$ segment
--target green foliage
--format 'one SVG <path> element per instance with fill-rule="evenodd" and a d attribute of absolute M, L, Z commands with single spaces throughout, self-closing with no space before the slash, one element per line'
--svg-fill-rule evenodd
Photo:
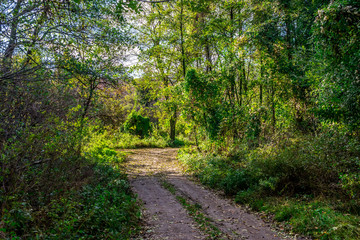
<path fill-rule="evenodd" d="M 75 203 L 73 199 L 69 204 L 65 204 L 64 208 L 57 214 L 65 214 L 60 221 L 55 224 L 51 231 L 51 235 L 57 232 L 60 238 L 75 239 L 79 238 L 96 239 L 100 238 L 121 239 L 128 239 L 135 229 L 139 216 L 138 208 L 135 199 L 131 196 L 129 186 L 124 175 L 108 166 L 98 165 L 95 169 L 93 183 L 87 185 L 80 191 L 79 196 L 73 196 L 80 198 L 75 207 L 70 205 Z"/>
<path fill-rule="evenodd" d="M 252 146 L 257 147 L 259 139 L 261 132 L 261 111 L 260 109 L 259 113 L 254 113 L 251 117 L 250 115 L 250 120 L 247 125 L 246 130 L 246 136 L 250 146 Z"/>
<path fill-rule="evenodd" d="M 151 131 L 150 119 L 146 117 L 141 116 L 140 114 L 135 111 L 134 111 L 130 113 L 126 120 L 124 124 L 124 129 L 127 133 L 128 132 L 133 135 L 137 135 L 141 137 L 142 138 L 149 136 Z"/>
<path fill-rule="evenodd" d="M 65 238 L 120 238 L 120 231 L 111 220 L 123 221 L 120 215 L 127 216 L 133 209 L 117 205 L 122 212 L 117 212 L 92 184 L 97 171 L 107 174 L 106 165 L 115 169 L 126 157 L 113 149 L 122 148 L 181 146 L 194 142 L 205 155 L 183 152 L 181 160 L 206 184 L 235 196 L 238 202 L 247 203 L 257 210 L 268 208 L 265 197 L 328 196 L 334 203 L 334 210 L 359 214 L 360 197 L 359 156 L 360 97 L 359 65 L 360 59 L 359 0 L 271 1 L 176 1 L 150 5 L 142 9 L 137 1 L 67 1 L 65 6 L 63 1 L 24 1 L 8 0 L 9 4 L 0 4 L 1 25 L 0 35 L 2 40 L 0 82 L 0 185 L 1 215 L 0 228 L 6 225 L 6 238 L 13 238 L 37 231 L 39 238 L 60 234 Z M 277 221 L 294 221 L 294 229 L 311 234 L 317 238 L 344 239 L 359 235 L 356 225 L 328 207 L 311 202 L 309 212 L 297 201 L 274 210 Z M 137 66 L 133 68 L 140 77 L 131 81 L 120 60 L 136 38 L 140 52 Z M 125 185 L 119 184 L 119 196 L 112 187 L 103 186 L 108 198 L 130 202 Z M 81 191 L 89 192 L 88 219 L 82 219 L 79 213 L 85 206 Z M 113 233 L 93 230 L 99 224 L 113 229 Z M 114 128 L 105 130 L 99 126 L 98 119 Z M 135 35 L 126 21 L 137 22 Z M 124 133 L 114 130 L 123 124 Z M 104 207 L 114 210 L 114 215 L 105 211 Z M 124 83 L 123 87 L 114 89 L 118 82 Z M 83 229 L 79 221 L 90 228 Z M 93 120 L 94 128 L 90 126 L 89 119 Z M 335 225 L 335 219 L 344 225 Z M 90 211 L 99 218 L 93 219 Z M 311 225 L 319 225 L 317 230 Z M 51 235 L 51 226 L 55 232 Z"/>
<path fill-rule="evenodd" d="M 111 148 L 116 149 L 125 149 L 148 148 L 156 148 L 175 147 L 179 147 L 191 144 L 189 141 L 183 140 L 176 138 L 175 141 L 171 141 L 167 136 L 163 137 L 157 134 L 153 134 L 149 137 L 141 138 L 140 136 L 132 135 L 128 133 L 124 133 L 118 130 L 112 130 L 98 135 L 98 140 L 99 144 L 105 143 L 105 145 Z M 122 158 L 118 152 L 118 157 Z M 93 145 L 88 145 L 91 146 Z"/>
<path fill-rule="evenodd" d="M 192 69 L 187 72 L 184 85 L 184 89 L 188 94 L 189 99 L 191 102 L 187 110 L 191 115 L 194 120 L 204 126 L 209 135 L 211 139 L 217 139 L 220 130 L 220 126 L 225 116 L 224 115 L 223 107 L 216 101 L 219 91 L 217 84 L 210 78 L 198 74 L 195 69 Z"/>
<path fill-rule="evenodd" d="M 18 187 L 11 193 L 1 194 L 1 200 L 3 207 L 1 214 L 1 237 L 5 239 L 20 239 L 24 237 L 52 239 L 97 239 L 101 238 L 114 239 L 128 239 L 137 231 L 140 214 L 136 199 L 132 194 L 125 174 L 119 170 L 119 164 L 125 159 L 125 155 L 112 149 L 110 142 L 106 140 L 109 133 L 105 131 L 101 134 L 92 133 L 92 136 L 87 135 L 88 141 L 83 148 L 82 156 L 78 156 L 77 152 L 64 149 L 60 153 L 55 152 L 62 146 L 62 142 L 53 137 L 54 141 L 50 148 L 43 137 L 45 151 L 41 151 L 47 157 L 51 154 L 57 153 L 58 158 L 52 158 L 52 162 L 41 163 L 41 168 L 30 165 L 23 174 L 24 178 L 21 183 L 15 180 L 12 184 Z M 12 149 L 23 147 L 18 143 L 7 147 L 7 154 L 15 154 Z M 8 176 L 13 177 L 6 169 L 2 169 L 2 177 L 7 172 Z M 59 138 L 73 138 L 66 134 L 61 134 Z M 98 127 L 93 129 L 85 132 L 98 131 Z M 32 184 L 35 188 L 29 188 L 27 184 Z M 22 154 L 18 150 L 16 154 Z M 8 187 L 12 186 L 5 183 Z"/>
<path fill-rule="evenodd" d="M 223 189 L 225 193 L 229 195 L 233 195 L 237 193 L 239 191 L 245 190 L 247 189 L 254 184 L 253 176 L 249 174 L 250 173 L 246 171 L 241 169 L 233 171 L 229 171 L 225 178 L 221 179 L 221 189 Z"/>
<path fill-rule="evenodd" d="M 92 131 L 101 131 L 96 116 L 96 100 L 102 97 L 100 92 L 111 89 L 126 77 L 123 65 L 114 59 L 120 59 L 131 40 L 131 36 L 127 34 L 128 26 L 124 17 L 125 12 L 138 10 L 138 4 L 132 0 L 126 3 L 111 0 L 106 2 L 100 1 L 21 1 L 12 0 L 0 5 L 1 19 L 4 28 L 0 28 L 1 49 L 0 94 L 2 98 L 0 105 L 0 198 L 1 205 L 0 220 L 0 239 L 128 239 L 136 225 L 138 210 L 124 175 L 117 170 L 116 164 L 125 159 L 104 143 L 97 142 L 90 144 Z"/>
<path fill-rule="evenodd" d="M 124 153 L 113 150 L 117 146 L 117 142 L 114 135 L 115 135 L 113 130 L 103 130 L 101 134 L 96 130 L 89 136 L 90 140 L 87 143 L 83 148 L 83 155 L 88 159 L 95 162 L 97 164 L 105 164 L 115 166 L 123 162 L 126 158 Z"/>
<path fill-rule="evenodd" d="M 219 189 L 230 195 L 235 195 L 235 201 L 242 204 L 248 204 L 253 209 L 259 211 L 267 211 L 274 214 L 275 221 L 285 221 L 292 226 L 291 231 L 306 234 L 319 239 L 352 239 L 359 233 L 359 183 L 358 178 L 360 149 L 358 141 L 350 136 L 342 133 L 338 130 L 324 128 L 322 133 L 315 137 L 304 136 L 300 138 L 279 139 L 277 143 L 262 145 L 257 148 L 248 148 L 246 143 L 239 146 L 240 150 L 233 148 L 222 156 L 209 153 L 204 156 L 193 149 L 185 149 L 181 151 L 179 158 L 189 171 L 199 178 L 201 182 L 213 188 Z M 329 199 L 322 204 L 317 199 L 325 196 Z M 282 203 L 284 196 L 291 200 Z"/>
<path fill-rule="evenodd" d="M 322 199 L 318 200 L 312 200 L 305 202 L 294 199 L 268 198 L 260 210 L 275 214 L 274 215 L 274 220 L 281 222 L 287 222 L 291 227 L 291 231 L 295 233 L 298 232 L 311 236 L 317 239 L 356 239 L 359 233 L 360 229 L 358 225 L 359 218 L 358 216 L 344 215 L 344 214 L 334 210 L 328 202 Z"/>
<path fill-rule="evenodd" d="M 242 191 L 239 191 L 236 195 L 235 200 L 237 203 L 244 204 L 250 204 L 254 203 L 258 199 L 257 192 L 253 189 L 249 189 L 251 188 Z M 251 206 L 253 205 L 249 205 Z"/>
<path fill-rule="evenodd" d="M 143 148 L 148 148 L 155 147 L 162 148 L 168 146 L 167 141 L 163 138 L 156 138 L 152 136 L 153 137 L 145 138 L 141 138 L 138 136 L 134 136 L 130 134 L 126 133 L 122 133 L 122 134 L 119 133 L 115 138 L 116 140 L 114 146 L 115 148 L 122 149 Z"/>
<path fill-rule="evenodd" d="M 320 116 L 325 119 L 329 119 L 342 122 L 353 130 L 358 129 L 360 112 L 359 103 L 360 88 L 359 81 L 354 79 L 359 79 L 359 70 L 360 52 L 359 53 L 360 42 L 359 37 L 360 31 L 358 10 L 360 6 L 358 1 L 331 1 L 329 5 L 324 8 L 319 10 L 314 28 L 316 43 L 319 48 L 319 57 L 325 60 L 324 78 L 319 84 L 317 91 L 319 94 L 319 102 L 318 111 Z"/>
<path fill-rule="evenodd" d="M 202 182 L 213 187 L 221 188 L 230 194 L 234 194 L 240 191 L 250 188 L 256 188 L 264 192 L 283 195 L 308 194 L 319 194 L 342 195 L 342 190 L 339 185 L 342 181 L 342 188 L 347 190 L 350 196 L 358 197 L 358 185 L 357 174 L 352 171 L 358 171 L 359 167 L 358 157 L 352 157 L 359 155 L 359 150 L 350 139 L 340 134 L 330 137 L 329 133 L 324 133 L 316 138 L 310 138 L 306 137 L 297 139 L 282 140 L 277 145 L 268 145 L 262 146 L 256 149 L 243 149 L 241 154 L 229 153 L 229 158 L 210 155 L 205 156 L 188 154 L 184 152 L 180 157 L 181 160 L 190 166 L 190 170 L 198 176 Z M 343 174 L 351 170 L 352 174 Z M 239 159 L 233 156 L 241 157 Z"/>
<path fill-rule="evenodd" d="M 340 175 L 342 189 L 343 188 L 351 198 L 356 199 L 358 200 L 360 197 L 360 173 L 358 172 L 354 172 L 356 173 L 351 173 Z"/>

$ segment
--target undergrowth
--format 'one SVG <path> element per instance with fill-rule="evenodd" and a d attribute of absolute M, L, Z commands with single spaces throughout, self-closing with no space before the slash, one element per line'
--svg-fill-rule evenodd
<path fill-rule="evenodd" d="M 274 215 L 274 220 L 290 225 L 292 232 L 306 235 L 319 239 L 356 239 L 360 234 L 360 184 L 359 180 L 360 166 L 360 144 L 353 138 L 333 132 L 325 132 L 316 137 L 304 136 L 300 138 L 283 139 L 277 142 L 259 146 L 255 148 L 250 147 L 246 143 L 235 145 L 225 151 L 212 151 L 206 150 L 201 154 L 193 148 L 181 149 L 179 157 L 180 161 L 186 166 L 188 171 L 194 174 L 202 183 L 214 188 L 223 190 L 227 194 L 233 196 L 238 203 L 247 204 L 256 211 L 265 211 L 270 215 Z"/>
<path fill-rule="evenodd" d="M 125 149 L 148 148 L 156 148 L 175 147 L 179 147 L 189 145 L 188 141 L 184 139 L 175 139 L 175 141 L 171 141 L 169 138 L 160 136 L 153 135 L 146 137 L 142 138 L 136 135 L 132 135 L 128 133 L 124 133 L 116 130 L 114 131 L 110 131 L 102 133 L 103 139 L 109 139 L 106 141 L 110 142 L 110 146 L 117 149 Z"/>
<path fill-rule="evenodd" d="M 0 239 L 128 239 L 138 231 L 140 212 L 135 198 L 132 194 L 125 175 L 119 166 L 125 159 L 124 155 L 112 149 L 112 142 L 104 137 L 98 127 L 87 126 L 84 131 L 85 139 L 82 143 L 82 148 L 77 143 L 77 132 L 70 129 L 67 124 L 60 128 L 54 129 L 54 133 L 40 131 L 36 133 L 32 132 L 26 137 L 26 141 L 17 141 L 9 142 L 5 145 L 0 158 L 1 167 L 0 174 L 3 187 L 0 191 L 1 212 L 0 219 Z M 14 160 L 24 158 L 23 162 Z M 17 167 L 11 171 L 12 166 Z"/>

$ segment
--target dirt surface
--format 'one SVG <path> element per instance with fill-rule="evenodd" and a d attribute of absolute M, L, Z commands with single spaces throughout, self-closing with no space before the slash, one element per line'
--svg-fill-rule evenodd
<path fill-rule="evenodd" d="M 136 239 L 154 239 L 159 240 L 166 239 L 181 240 L 204 239 L 249 239 L 253 240 L 266 239 L 286 239 L 277 233 L 266 223 L 255 215 L 246 211 L 246 209 L 236 205 L 229 200 L 212 191 L 207 189 L 183 175 L 181 166 L 176 159 L 178 149 L 170 148 L 164 149 L 147 149 L 125 150 L 128 154 L 127 170 L 133 190 L 138 196 L 143 203 L 143 214 L 146 227 L 142 235 Z M 191 204 L 195 204 L 200 207 L 202 214 L 206 215 L 206 221 L 215 226 L 219 230 L 220 235 L 215 236 L 204 230 L 203 223 L 194 221 L 194 216 L 190 216 L 188 212 L 178 200 L 177 196 L 180 196 Z M 170 191 L 164 187 L 164 182 L 171 187 Z"/>

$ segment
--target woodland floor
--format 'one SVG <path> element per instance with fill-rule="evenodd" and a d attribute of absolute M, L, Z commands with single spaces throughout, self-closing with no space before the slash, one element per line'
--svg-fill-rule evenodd
<path fill-rule="evenodd" d="M 128 160 L 126 166 L 132 188 L 142 202 L 143 206 L 143 218 L 145 227 L 141 234 L 136 239 L 153 239 L 160 240 L 164 239 L 173 240 L 218 239 L 250 239 L 254 240 L 265 239 L 288 239 L 290 238 L 272 228 L 270 222 L 266 222 L 258 215 L 250 212 L 246 207 L 235 205 L 231 200 L 227 199 L 221 194 L 205 188 L 188 176 L 183 175 L 183 170 L 176 158 L 178 149 L 170 148 L 163 149 L 145 149 L 125 150 L 128 154 Z"/>

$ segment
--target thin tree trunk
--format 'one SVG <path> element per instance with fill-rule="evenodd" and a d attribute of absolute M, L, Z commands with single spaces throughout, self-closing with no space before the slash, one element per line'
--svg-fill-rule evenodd
<path fill-rule="evenodd" d="M 239 101 L 239 106 L 242 106 L 242 94 L 243 82 L 243 78 L 240 73 L 239 78 L 240 82 L 239 83 L 239 97 L 240 103 Z"/>
<path fill-rule="evenodd" d="M 206 72 L 210 72 L 212 71 L 212 67 L 211 56 L 210 47 L 207 39 L 206 42 L 205 48 L 206 60 Z"/>
<path fill-rule="evenodd" d="M 3 72 L 5 73 L 10 71 L 12 63 L 12 59 L 13 55 L 16 45 L 17 35 L 17 31 L 19 20 L 19 13 L 21 6 L 21 4 L 23 0 L 18 0 L 14 8 L 13 13 L 13 18 L 11 24 L 10 36 L 8 45 L 5 51 L 3 61 Z"/>
<path fill-rule="evenodd" d="M 272 113 L 272 128 L 274 134 L 275 132 L 276 122 L 275 107 L 275 89 L 273 85 L 271 88 L 271 99 L 272 103 L 271 107 Z"/>
<path fill-rule="evenodd" d="M 173 143 L 175 140 L 176 134 L 176 130 L 177 114 L 177 110 L 176 105 L 173 113 L 173 114 L 170 119 L 170 138 Z"/>
<path fill-rule="evenodd" d="M 84 106 L 84 110 L 81 116 L 80 121 L 79 138 L 80 142 L 79 147 L 79 151 L 81 148 L 81 142 L 83 135 L 83 131 L 85 123 L 85 118 L 88 112 L 88 110 L 90 106 L 92 100 L 93 94 L 97 86 L 95 83 L 95 80 L 91 80 L 89 92 L 89 95 L 85 101 Z"/>
<path fill-rule="evenodd" d="M 260 95 L 259 93 L 260 106 L 264 105 L 263 104 L 263 84 L 264 70 L 263 63 L 262 54 L 260 54 L 260 79 L 261 79 L 260 86 Z"/>
<path fill-rule="evenodd" d="M 39 18 L 36 25 L 31 38 L 31 43 L 28 48 L 26 56 L 26 59 L 24 63 L 24 66 L 28 65 L 31 59 L 32 52 L 37 40 L 38 40 L 39 33 L 43 23 L 45 22 L 46 18 L 46 13 L 48 6 L 44 6 L 44 9 Z"/>
<path fill-rule="evenodd" d="M 201 150 L 199 146 L 199 143 L 197 135 L 197 128 L 198 127 L 194 126 L 195 143 L 198 151 L 201 152 Z"/>
<path fill-rule="evenodd" d="M 244 87 L 244 94 L 248 93 L 247 92 L 247 86 L 248 88 L 247 83 L 246 70 L 246 66 L 244 58 L 243 60 L 243 77 L 244 83 L 243 81 Z"/>

